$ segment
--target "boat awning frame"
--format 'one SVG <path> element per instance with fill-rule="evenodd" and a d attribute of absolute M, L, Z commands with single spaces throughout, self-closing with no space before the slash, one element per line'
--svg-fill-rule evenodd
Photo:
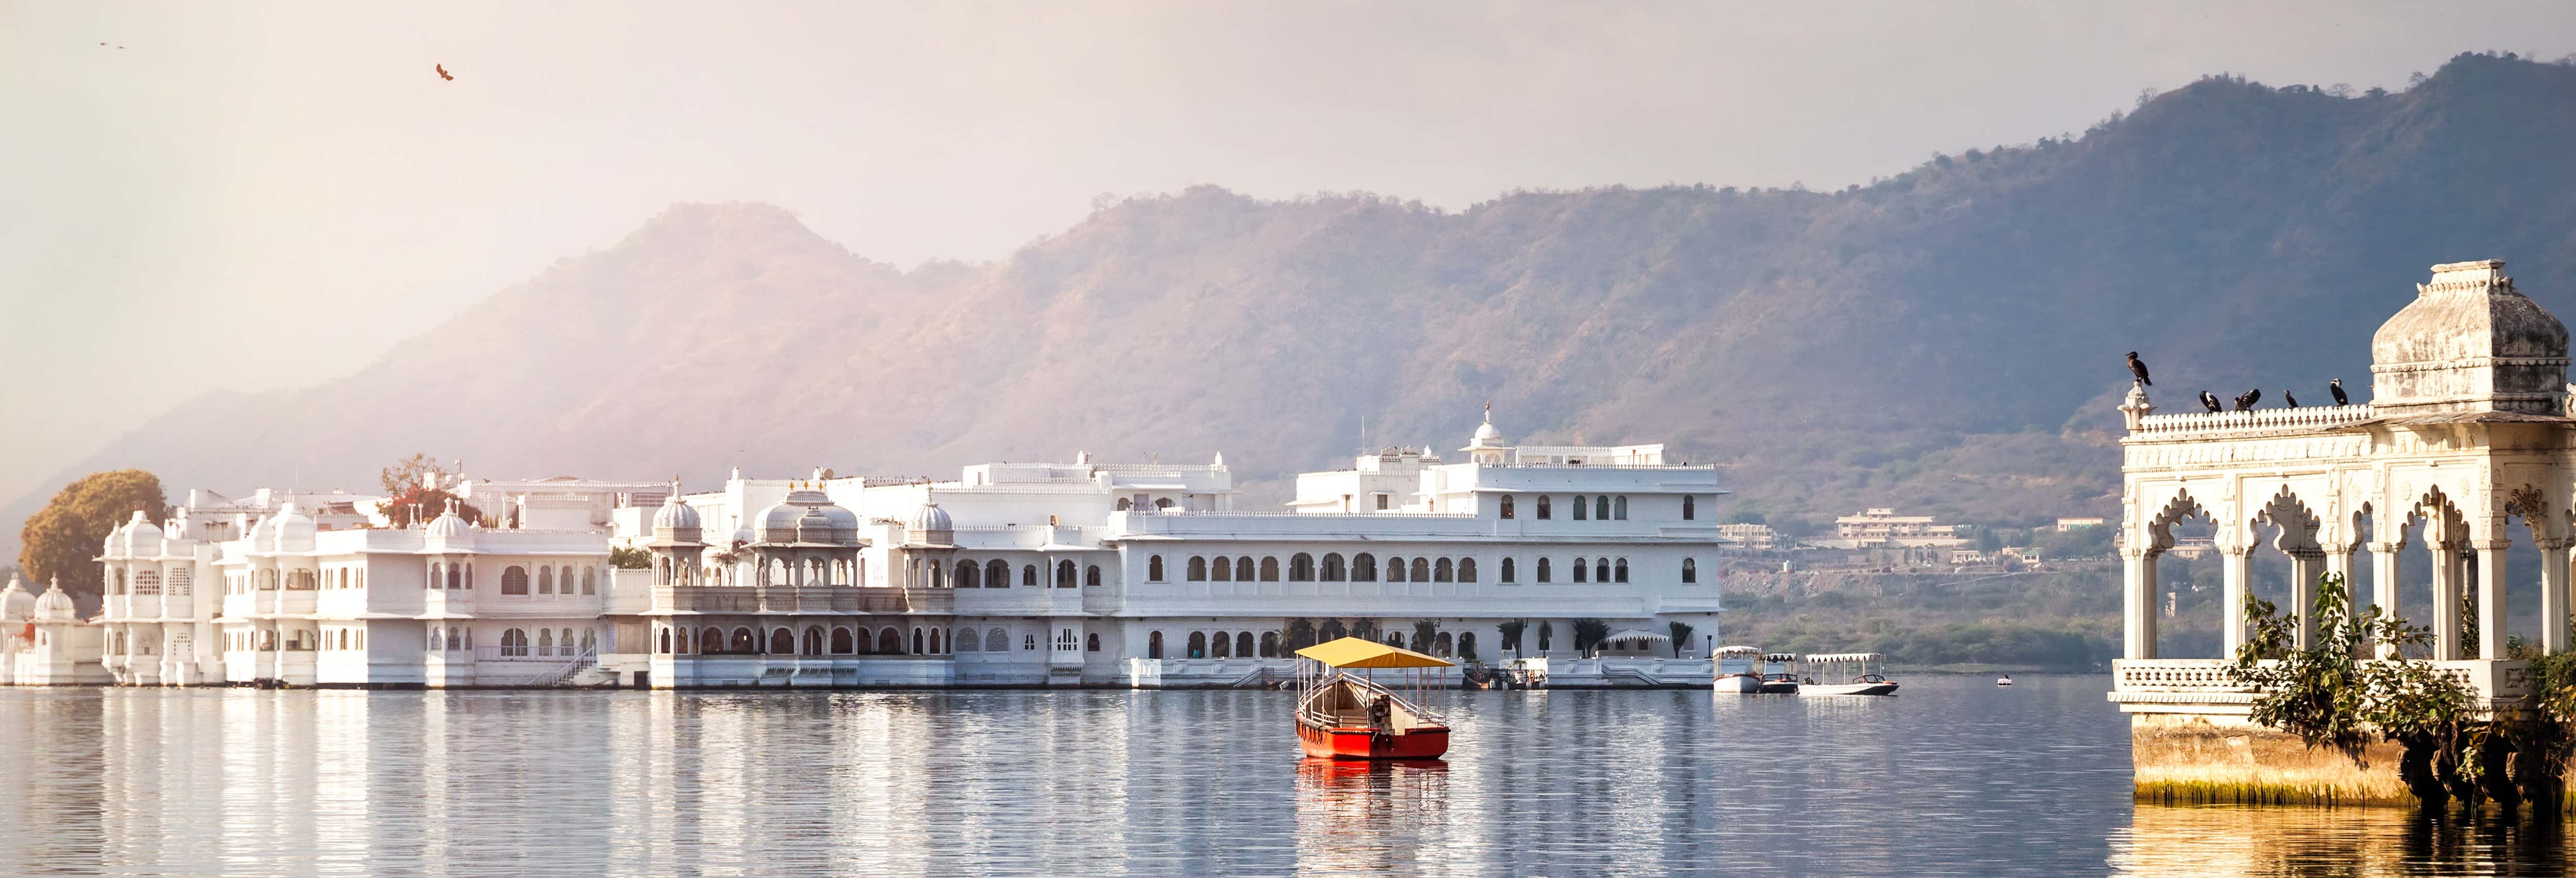
<path fill-rule="evenodd" d="M 1345 637 L 1334 641 L 1297 650 L 1296 655 L 1317 661 L 1334 668 L 1362 668 L 1367 669 L 1452 667 L 1452 662 L 1421 653 L 1356 637 Z"/>

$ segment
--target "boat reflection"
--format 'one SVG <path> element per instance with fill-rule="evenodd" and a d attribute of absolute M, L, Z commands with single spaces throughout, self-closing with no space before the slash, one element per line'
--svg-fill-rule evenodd
<path fill-rule="evenodd" d="M 2505 816 L 2499 810 L 2442 821 L 2423 819 L 2412 808 L 2308 808 L 2141 805 L 2136 806 L 2130 828 L 2112 834 L 2109 866 L 2123 875 L 2201 875 L 2224 874 L 2369 876 L 2388 875 L 2561 875 L 2568 871 L 2564 818 L 2556 814 Z"/>
<path fill-rule="evenodd" d="M 1444 825 L 1449 795 L 1449 765 L 1443 760 L 1344 760 L 1304 758 L 1297 771 L 1297 845 L 1300 872 L 1379 872 L 1420 870 L 1425 852 L 1420 833 L 1423 826 Z"/>

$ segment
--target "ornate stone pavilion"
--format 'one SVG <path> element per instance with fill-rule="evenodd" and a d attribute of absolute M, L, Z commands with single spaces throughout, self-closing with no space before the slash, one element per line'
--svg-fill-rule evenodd
<path fill-rule="evenodd" d="M 2296 739 L 2251 726 L 2246 717 L 2255 695 L 2227 683 L 2221 658 L 2163 658 L 2158 655 L 2159 556 L 2175 546 L 2174 527 L 2188 521 L 2211 527 L 2223 577 L 2221 645 L 2230 656 L 2248 637 L 2244 608 L 2257 551 L 2275 548 L 2290 558 L 2292 592 L 2281 611 L 2305 613 L 2320 573 L 2365 574 L 2376 595 L 2357 590 L 2355 602 L 2431 604 L 2433 617 L 2408 620 L 2435 629 L 2432 659 L 2473 685 L 2486 709 L 2514 710 L 2529 688 L 2528 665 L 2507 658 L 2506 550 L 2519 540 L 2540 550 L 2540 630 L 2520 632 L 2551 651 L 2567 647 L 2571 489 L 2576 489 L 2576 423 L 2570 416 L 2566 330 L 2555 317 L 2516 290 L 2499 260 L 2434 265 L 2432 280 L 2373 336 L 2370 401 L 2320 407 L 2158 414 L 2144 387 L 2133 387 L 2124 406 L 2124 651 L 2110 699 L 2131 715 L 2140 794 L 2158 781 L 2283 785 L 2356 801 L 2404 799 L 2391 759 L 2375 759 L 2367 772 L 2328 752 L 2305 753 Z M 2430 551 L 2430 581 L 2401 580 L 2399 558 L 2411 538 Z M 2474 594 L 2476 655 L 2463 655 L 2462 589 Z"/>

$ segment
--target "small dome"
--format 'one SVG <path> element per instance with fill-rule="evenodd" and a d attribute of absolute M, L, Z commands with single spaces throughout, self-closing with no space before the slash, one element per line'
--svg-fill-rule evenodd
<path fill-rule="evenodd" d="M 766 543 L 795 542 L 797 522 L 803 517 L 803 507 L 782 502 L 764 509 L 754 518 L 756 534 L 755 541 Z"/>
<path fill-rule="evenodd" d="M 947 532 L 955 530 L 952 517 L 933 500 L 925 498 L 924 502 L 913 511 L 907 522 L 907 530 L 923 532 Z"/>
<path fill-rule="evenodd" d="M 57 576 L 47 591 L 35 599 L 34 606 L 34 617 L 39 620 L 50 621 L 66 621 L 74 619 L 76 615 L 76 608 L 72 597 L 61 589 Z"/>
<path fill-rule="evenodd" d="M 298 504 L 290 502 L 281 507 L 278 513 L 271 518 L 267 525 L 268 548 L 274 551 L 297 551 L 311 548 L 318 525 L 315 519 L 303 514 Z"/>
<path fill-rule="evenodd" d="M 471 539 L 471 530 L 469 523 L 456 513 L 456 503 L 451 499 L 441 513 L 427 524 L 425 536 L 432 539 L 451 540 Z"/>
<path fill-rule="evenodd" d="M 2499 260 L 2433 265 L 2431 282 L 2418 285 L 2418 297 L 2385 322 L 2372 337 L 2373 405 L 2401 415 L 2499 411 L 2546 415 L 2564 415 L 2568 334 L 2562 323 L 2515 288 Z"/>
<path fill-rule="evenodd" d="M 675 491 L 666 498 L 665 502 L 655 514 L 652 527 L 657 531 L 698 531 L 701 527 L 701 515 L 693 508 L 682 501 Z"/>
<path fill-rule="evenodd" d="M 18 576 L 14 574 L 4 588 L 0 588 L 0 619 L 13 620 L 31 619 L 37 599 L 36 595 L 26 590 Z"/>
<path fill-rule="evenodd" d="M 153 557 L 161 554 L 161 543 L 165 532 L 146 518 L 145 510 L 134 510 L 127 522 L 117 530 L 125 555 L 131 557 Z"/>
<path fill-rule="evenodd" d="M 757 541 L 764 543 L 805 542 L 809 543 L 856 544 L 858 520 L 855 514 L 832 503 L 825 493 L 808 487 L 791 491 L 781 502 L 762 511 L 757 517 Z"/>

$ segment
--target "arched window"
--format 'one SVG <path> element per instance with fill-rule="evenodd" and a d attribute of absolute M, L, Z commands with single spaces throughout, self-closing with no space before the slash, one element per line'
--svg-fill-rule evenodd
<path fill-rule="evenodd" d="M 554 638 L 551 629 L 539 629 L 535 655 L 540 656 L 553 655 Z"/>
<path fill-rule="evenodd" d="M 984 578 L 985 587 L 992 588 L 1007 588 L 1010 584 L 1010 566 L 1005 562 L 997 559 L 988 562 L 985 569 Z"/>
<path fill-rule="evenodd" d="M 956 566 L 954 581 L 955 588 L 963 589 L 980 587 L 980 566 L 973 561 L 959 561 Z"/>
<path fill-rule="evenodd" d="M 1290 560 L 1289 581 L 1314 581 L 1315 574 L 1313 557 L 1307 553 L 1300 552 L 1293 555 Z"/>
<path fill-rule="evenodd" d="M 1205 556 L 1193 556 L 1187 560 L 1186 573 L 1187 580 L 1193 582 L 1206 581 L 1208 576 L 1208 567 Z"/>
<path fill-rule="evenodd" d="M 1077 567 L 1070 559 L 1059 562 L 1056 574 L 1056 588 L 1076 588 Z"/>
<path fill-rule="evenodd" d="M 978 633 L 974 628 L 959 628 L 952 637 L 955 652 L 967 652 L 980 651 L 980 638 Z"/>
<path fill-rule="evenodd" d="M 1387 560 L 1386 571 L 1386 581 L 1393 583 L 1406 581 L 1406 568 L 1404 560 L 1400 557 L 1391 557 Z"/>
<path fill-rule="evenodd" d="M 1153 504 L 1156 510 L 1160 511 L 1170 509 L 1175 505 L 1174 501 L 1167 497 L 1156 499 Z"/>
<path fill-rule="evenodd" d="M 1611 559 L 1603 558 L 1595 561 L 1596 569 L 1595 582 L 1611 582 Z"/>
<path fill-rule="evenodd" d="M 582 578 L 581 595 L 596 595 L 596 567 L 586 566 L 582 568 Z"/>
<path fill-rule="evenodd" d="M 673 631 L 668 628 L 662 628 L 658 634 L 659 646 L 659 654 L 673 654 Z M 435 630 L 433 630 L 433 640 L 435 640 Z M 433 649 L 437 648 L 433 644 Z"/>
<path fill-rule="evenodd" d="M 1596 513 L 1595 518 L 1599 520 L 1612 520 L 1611 500 L 1607 495 L 1601 495 L 1596 498 Z"/>
<path fill-rule="evenodd" d="M 1627 559 L 1621 558 L 1616 560 L 1614 570 L 1614 581 L 1620 583 L 1630 582 L 1628 563 Z"/>
<path fill-rule="evenodd" d="M 554 581 L 553 568 L 549 566 L 540 566 L 537 594 L 554 594 Z"/>
<path fill-rule="evenodd" d="M 1279 560 L 1274 556 L 1266 556 L 1261 559 L 1260 568 L 1260 581 L 1273 582 L 1280 580 Z"/>
<path fill-rule="evenodd" d="M 1164 657 L 1164 640 L 1162 631 L 1153 631 L 1149 633 L 1147 658 L 1160 660 Z"/>
<path fill-rule="evenodd" d="M 1587 520 L 1589 506 L 1587 498 L 1577 494 L 1572 503 L 1572 516 L 1574 520 Z"/>
<path fill-rule="evenodd" d="M 1102 584 L 1101 569 L 1098 565 L 1088 565 L 1085 570 L 1084 585 L 1091 587 L 1097 587 Z"/>
<path fill-rule="evenodd" d="M 1346 581 L 1348 577 L 1344 558 L 1338 553 L 1327 553 L 1323 558 L 1321 566 L 1320 577 L 1322 581 L 1335 582 Z"/>
<path fill-rule="evenodd" d="M 1086 634 L 1086 651 L 1093 652 L 1097 652 L 1101 650 L 1101 643 L 1099 634 L 1095 632 Z"/>
<path fill-rule="evenodd" d="M 1038 583 L 1038 574 L 1034 564 L 1023 565 L 1021 586 L 1026 587 L 1036 587 Z"/>
<path fill-rule="evenodd" d="M 435 590 L 442 589 L 444 580 L 444 564 L 434 563 L 430 566 L 429 588 Z"/>
<path fill-rule="evenodd" d="M 944 642 L 945 629 L 932 628 L 928 632 L 928 654 L 943 654 L 949 651 L 948 644 Z M 921 636 L 917 630 L 916 637 Z"/>
<path fill-rule="evenodd" d="M 1207 656 L 1207 638 L 1205 632 L 1193 632 L 1188 636 L 1186 658 L 1203 658 Z"/>
<path fill-rule="evenodd" d="M 1235 565 L 1235 581 L 1244 582 L 1251 582 L 1256 580 L 1255 567 L 1255 561 L 1249 556 L 1244 556 L 1237 559 Z"/>
<path fill-rule="evenodd" d="M 1537 637 L 1538 651 L 1545 652 L 1550 650 L 1553 630 L 1551 625 L 1546 620 L 1541 620 Z"/>
<path fill-rule="evenodd" d="M 1515 583 L 1517 574 L 1515 559 L 1507 557 L 1501 560 L 1499 582 L 1506 583 Z"/>
<path fill-rule="evenodd" d="M 1226 658 L 1231 657 L 1231 639 L 1227 633 L 1221 631 L 1215 633 L 1209 646 L 1209 658 Z"/>
<path fill-rule="evenodd" d="M 1164 559 L 1159 555 L 1151 555 L 1148 560 L 1148 582 L 1161 582 L 1165 580 Z"/>
<path fill-rule="evenodd" d="M 831 653 L 841 655 L 852 654 L 854 650 L 854 644 L 851 629 L 844 627 L 835 627 L 832 632 L 831 639 Z"/>
<path fill-rule="evenodd" d="M 1687 557 L 1683 559 L 1681 570 L 1681 583 L 1696 583 L 1697 579 L 1695 559 Z"/>
<path fill-rule="evenodd" d="M 506 629 L 502 637 L 500 649 L 501 655 L 508 657 L 519 657 L 528 655 L 528 637 L 524 630 L 516 628 Z"/>
<path fill-rule="evenodd" d="M 759 651 L 755 633 L 746 626 L 735 629 L 730 647 L 730 651 L 741 654 L 755 654 Z"/>
<path fill-rule="evenodd" d="M 911 654 L 926 654 L 924 633 L 921 629 L 917 628 L 912 630 Z"/>
<path fill-rule="evenodd" d="M 1681 509 L 1681 519 L 1686 520 L 1695 520 L 1695 495 L 1683 495 Z"/>
<path fill-rule="evenodd" d="M 1221 556 L 1214 559 L 1210 567 L 1210 577 L 1212 581 L 1225 582 L 1233 581 L 1233 566 L 1232 560 Z"/>
<path fill-rule="evenodd" d="M 460 588 L 460 565 L 450 565 L 446 574 L 446 584 L 448 590 L 456 590 Z"/>
<path fill-rule="evenodd" d="M 1433 644 L 1433 654 L 1442 657 L 1452 656 L 1454 652 L 1454 643 L 1452 633 L 1443 631 L 1437 634 Z"/>
<path fill-rule="evenodd" d="M 1587 582 L 1590 568 L 1585 558 L 1577 557 L 1572 566 L 1574 577 L 1574 581 L 1578 583 Z"/>
<path fill-rule="evenodd" d="M 435 652 L 444 651 L 444 633 L 442 628 L 434 626 L 429 629 L 429 651 Z M 669 633 L 666 628 L 663 633 L 663 652 L 669 652 Z"/>
<path fill-rule="evenodd" d="M 1537 560 L 1536 577 L 1536 583 L 1552 583 L 1552 563 L 1550 559 L 1543 557 Z"/>
<path fill-rule="evenodd" d="M 727 642 L 724 634 L 720 629 L 713 627 L 703 629 L 698 645 L 701 654 L 719 654 L 729 652 L 726 648 Z"/>
<path fill-rule="evenodd" d="M 1477 581 L 1476 564 L 1474 558 L 1463 558 L 1458 560 L 1457 573 L 1457 581 L 1464 583 L 1473 583 Z"/>
<path fill-rule="evenodd" d="M 1623 495 L 1615 498 L 1614 508 L 1614 518 L 1618 520 L 1627 520 L 1628 516 L 1628 498 Z"/>
<path fill-rule="evenodd" d="M 803 655 L 822 655 L 824 651 L 824 634 L 820 626 L 808 628 L 804 636 Z"/>
<path fill-rule="evenodd" d="M 1378 577 L 1377 561 L 1371 553 L 1357 553 L 1352 557 L 1351 581 L 1364 582 L 1372 582 L 1377 581 Z"/>
<path fill-rule="evenodd" d="M 880 654 L 903 654 L 900 632 L 896 628 L 888 627 L 881 631 L 877 639 L 877 647 L 876 652 Z"/>
<path fill-rule="evenodd" d="M 1409 575 L 1412 581 L 1417 582 L 1431 581 L 1431 569 L 1427 558 L 1417 557 L 1410 561 Z"/>
<path fill-rule="evenodd" d="M 1237 657 L 1252 657 L 1254 653 L 1254 635 L 1249 631 L 1236 634 L 1235 653 Z"/>
<path fill-rule="evenodd" d="M 1536 500 L 1536 518 L 1540 520 L 1549 520 L 1552 516 L 1550 496 L 1544 495 L 1539 495 Z"/>
<path fill-rule="evenodd" d="M 988 632 L 984 650 L 992 652 L 1007 652 L 1009 648 L 1008 634 L 1004 629 L 994 628 Z"/>
<path fill-rule="evenodd" d="M 528 595 L 529 576 L 524 567 L 514 565 L 506 568 L 503 572 L 501 594 L 506 595 Z"/>
<path fill-rule="evenodd" d="M 1454 571 L 1451 559 L 1441 558 L 1435 562 L 1433 573 L 1433 582 L 1454 582 Z"/>
<path fill-rule="evenodd" d="M 1498 519 L 1515 519 L 1515 505 L 1513 495 L 1505 494 L 1499 497 L 1498 504 Z"/>

